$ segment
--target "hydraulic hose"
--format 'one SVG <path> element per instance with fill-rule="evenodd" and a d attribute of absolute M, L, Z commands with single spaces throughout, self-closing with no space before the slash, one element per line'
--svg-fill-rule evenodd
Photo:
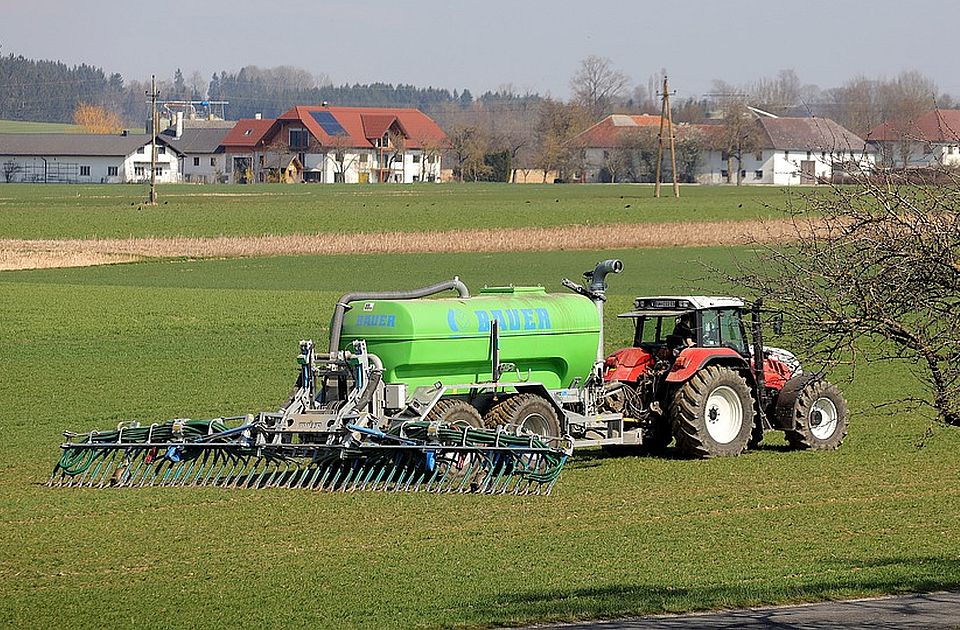
<path fill-rule="evenodd" d="M 330 333 L 329 353 L 332 355 L 338 352 L 342 331 L 343 320 L 350 303 L 356 301 L 386 299 L 402 300 L 422 298 L 449 290 L 456 290 L 461 298 L 469 298 L 470 294 L 465 284 L 456 277 L 454 279 L 418 289 L 401 291 L 365 292 L 354 292 L 343 295 L 336 304 L 331 322 Z"/>

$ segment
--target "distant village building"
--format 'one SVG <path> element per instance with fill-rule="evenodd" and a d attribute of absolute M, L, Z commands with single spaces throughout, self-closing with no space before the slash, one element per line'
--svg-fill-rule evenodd
<path fill-rule="evenodd" d="M 866 139 L 878 150 L 880 163 L 886 167 L 911 169 L 917 168 L 954 167 L 960 166 L 960 110 L 946 110 L 936 109 L 925 114 L 914 121 L 889 121 L 880 125 L 869 132 Z"/>
<path fill-rule="evenodd" d="M 222 141 L 236 123 L 232 121 L 196 119 L 184 119 L 182 114 L 176 117 L 173 126 L 161 132 L 160 136 L 166 144 L 172 147 L 179 153 L 181 180 L 188 183 L 224 183 L 228 181 L 226 161 Z"/>
<path fill-rule="evenodd" d="M 861 138 L 834 121 L 826 118 L 812 118 L 760 116 L 756 121 L 755 148 L 741 155 L 739 176 L 741 184 L 811 185 L 870 170 L 876 165 L 876 150 Z M 697 125 L 704 135 L 706 148 L 702 153 L 697 182 L 707 184 L 736 183 L 738 162 L 724 151 L 717 149 L 716 138 L 723 133 L 722 122 L 715 125 Z"/>
<path fill-rule="evenodd" d="M 231 181 L 237 183 L 277 181 L 299 181 L 325 183 L 366 183 L 439 181 L 441 176 L 441 152 L 447 137 L 433 120 L 417 109 L 334 107 L 322 106 L 295 106 L 274 120 L 247 119 L 239 121 L 222 142 Z"/>
<path fill-rule="evenodd" d="M 573 150 L 581 152 L 576 160 L 582 167 L 574 176 L 574 180 L 588 183 L 622 181 L 626 176 L 631 180 L 636 178 L 637 173 L 628 173 L 632 164 L 640 163 L 639 150 L 637 146 L 638 135 L 645 131 L 655 137 L 659 130 L 662 118 L 658 115 L 634 115 L 614 114 L 606 117 L 574 137 L 569 143 Z"/>
<path fill-rule="evenodd" d="M 146 182 L 151 179 L 151 137 L 146 134 L 98 134 L 27 133 L 23 134 L 0 134 L 0 181 L 42 183 L 107 183 Z M 156 177 L 158 182 L 167 183 L 180 181 L 180 152 L 160 136 L 157 144 Z"/>

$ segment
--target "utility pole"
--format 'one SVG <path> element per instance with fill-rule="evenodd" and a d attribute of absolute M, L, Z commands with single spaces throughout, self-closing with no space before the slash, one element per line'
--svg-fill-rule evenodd
<path fill-rule="evenodd" d="M 156 172 L 157 150 L 156 138 L 158 131 L 157 99 L 159 98 L 159 93 L 156 88 L 155 74 L 151 76 L 151 89 L 148 95 L 151 99 L 151 182 L 148 203 L 148 205 L 157 205 L 156 180 Z"/>
<path fill-rule="evenodd" d="M 662 99 L 661 116 L 658 138 L 658 147 L 656 167 L 655 190 L 655 197 L 659 198 L 661 194 L 662 166 L 664 143 L 663 135 L 665 120 L 668 129 L 671 158 L 674 197 L 680 197 L 676 163 L 676 157 L 675 138 L 669 99 L 670 95 L 668 84 L 668 78 L 665 74 L 663 81 L 663 87 L 660 95 Z"/>

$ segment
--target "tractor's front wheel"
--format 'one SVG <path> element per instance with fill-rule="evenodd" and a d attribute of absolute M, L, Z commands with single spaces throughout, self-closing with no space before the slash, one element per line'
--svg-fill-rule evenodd
<path fill-rule="evenodd" d="M 555 409 L 547 400 L 535 394 L 527 393 L 512 395 L 493 406 L 484 416 L 484 424 L 491 429 L 503 425 L 512 425 L 535 434 L 550 437 L 560 437 L 561 431 L 558 416 Z"/>
<path fill-rule="evenodd" d="M 785 405 L 779 411 L 785 415 L 783 426 L 793 426 L 785 431 L 785 437 L 792 448 L 808 450 L 834 450 L 840 446 L 847 434 L 849 413 L 847 404 L 838 388 L 830 382 L 820 379 L 814 379 L 807 382 L 797 393 L 791 408 Z"/>
<path fill-rule="evenodd" d="M 674 395 L 670 411 L 674 435 L 679 449 L 684 455 L 702 458 L 740 455 L 746 448 L 754 425 L 754 403 L 750 389 L 743 377 L 731 369 L 718 366 L 711 366 L 702 370 L 681 386 Z"/>

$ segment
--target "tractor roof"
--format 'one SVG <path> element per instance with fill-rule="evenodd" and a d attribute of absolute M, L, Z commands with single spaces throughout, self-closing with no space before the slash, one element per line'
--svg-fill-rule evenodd
<path fill-rule="evenodd" d="M 745 305 L 742 299 L 730 297 L 702 296 L 650 296 L 636 298 L 634 302 L 635 311 L 620 314 L 619 317 L 664 316 L 676 316 L 694 311 L 721 308 L 741 308 Z"/>

